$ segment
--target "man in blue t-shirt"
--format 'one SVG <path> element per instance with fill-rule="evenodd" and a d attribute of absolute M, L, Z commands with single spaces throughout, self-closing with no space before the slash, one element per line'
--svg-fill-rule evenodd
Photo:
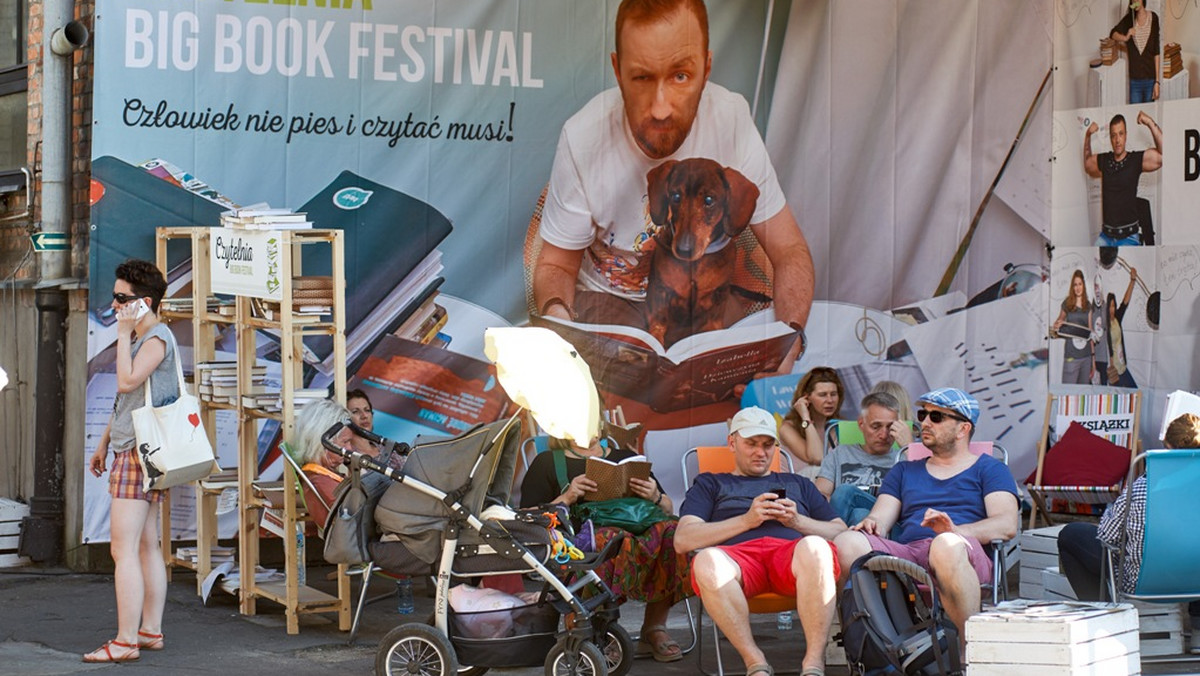
<path fill-rule="evenodd" d="M 740 410 L 731 420 L 728 441 L 736 467 L 731 474 L 701 473 L 688 491 L 680 509 L 681 516 L 673 539 L 677 553 L 698 551 L 692 563 L 692 585 L 716 623 L 745 661 L 747 676 L 773 674 L 751 633 L 746 599 L 767 592 L 796 597 L 798 615 L 805 634 L 806 652 L 802 661 L 803 674 L 821 674 L 835 606 L 836 580 L 839 574 L 837 554 L 829 540 L 845 530 L 846 526 L 808 479 L 795 474 L 772 472 L 770 467 L 777 450 L 777 427 L 773 416 L 762 408 L 751 407 Z"/>
<path fill-rule="evenodd" d="M 988 455 L 975 456 L 968 448 L 979 414 L 979 404 L 972 396 L 956 388 L 940 388 L 919 397 L 917 417 L 921 427 L 921 441 L 933 454 L 928 458 L 898 463 L 884 478 L 876 504 L 864 520 L 835 539 L 842 570 L 848 572 L 853 562 L 870 551 L 878 551 L 911 561 L 929 570 L 936 581 L 947 613 L 964 637 L 965 621 L 980 610 L 980 585 L 991 581 L 992 565 L 982 543 L 1010 539 L 1016 535 L 1018 518 L 1017 487 L 1008 467 Z M 895 525 L 898 529 L 894 540 L 884 538 Z"/>

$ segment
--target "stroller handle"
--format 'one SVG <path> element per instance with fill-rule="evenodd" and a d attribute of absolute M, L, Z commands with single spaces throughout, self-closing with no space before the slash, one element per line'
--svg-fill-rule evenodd
<path fill-rule="evenodd" d="M 393 443 L 351 423 L 340 421 L 331 426 L 321 437 L 322 446 L 328 451 L 339 455 L 355 468 L 361 469 L 365 467 L 385 475 L 394 480 L 400 480 L 401 474 L 396 470 L 382 464 L 375 459 L 362 453 L 341 447 L 332 440 L 344 427 L 349 426 L 353 432 L 362 436 L 375 443 L 389 444 Z M 406 456 L 410 449 L 406 443 L 396 444 L 395 452 Z"/>

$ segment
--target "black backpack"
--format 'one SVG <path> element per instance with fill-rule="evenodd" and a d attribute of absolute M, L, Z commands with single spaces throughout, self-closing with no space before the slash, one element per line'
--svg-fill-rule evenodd
<path fill-rule="evenodd" d="M 874 676 L 880 674 L 899 674 L 928 676 L 962 674 L 963 668 L 959 654 L 958 630 L 944 614 L 938 602 L 936 589 L 928 573 L 917 564 L 873 551 L 855 561 L 840 596 L 839 610 L 842 629 L 839 639 L 844 648 L 851 673 L 857 676 Z M 928 607 L 923 600 L 918 584 L 927 585 L 932 599 Z"/>

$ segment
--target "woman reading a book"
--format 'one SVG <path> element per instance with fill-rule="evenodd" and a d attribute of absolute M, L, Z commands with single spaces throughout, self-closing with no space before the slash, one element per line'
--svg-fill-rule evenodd
<path fill-rule="evenodd" d="M 117 319 L 116 367 L 116 396 L 111 417 L 88 463 L 91 474 L 96 477 L 104 475 L 109 448 L 115 455 L 109 476 L 111 552 L 114 562 L 118 628 L 116 637 L 82 658 L 84 662 L 127 662 L 139 659 L 141 650 L 160 650 L 164 647 L 162 624 L 166 592 L 166 575 L 161 547 L 157 505 L 163 496 L 159 490 L 143 491 L 143 470 L 137 456 L 132 411 L 146 405 L 146 387 L 150 388 L 150 401 L 154 407 L 164 406 L 179 398 L 175 359 L 177 355 L 168 329 L 156 315 L 167 285 L 162 273 L 149 261 L 129 259 L 116 267 L 111 306 Z"/>
<path fill-rule="evenodd" d="M 822 366 L 813 368 L 801 378 L 793 395 L 792 405 L 779 428 L 779 438 L 781 445 L 793 458 L 796 472 L 814 479 L 824 457 L 825 427 L 827 422 L 836 417 L 844 397 L 844 387 L 834 368 Z"/>
<path fill-rule="evenodd" d="M 640 536 L 626 533 L 619 553 L 595 570 L 619 598 L 643 601 L 646 607 L 637 648 L 637 656 L 651 656 L 658 662 L 672 662 L 682 658 L 681 649 L 665 630 L 670 607 L 693 593 L 689 583 L 689 556 L 675 553 L 673 540 L 677 519 L 672 517 L 649 526 Z M 553 450 L 539 454 L 530 465 L 521 485 L 521 506 L 529 507 L 545 504 L 561 504 L 569 507 L 597 495 L 601 485 L 587 475 L 587 458 L 602 458 L 616 464 L 638 454 L 597 439 L 586 448 L 570 445 L 564 450 Z M 673 503 L 651 473 L 647 479 L 629 478 L 625 496 L 635 496 L 653 503 L 666 514 L 673 514 Z M 594 549 L 598 550 L 623 530 L 613 527 L 593 528 Z M 586 530 L 576 525 L 581 540 L 586 536 Z M 561 482 L 556 464 L 565 466 Z"/>

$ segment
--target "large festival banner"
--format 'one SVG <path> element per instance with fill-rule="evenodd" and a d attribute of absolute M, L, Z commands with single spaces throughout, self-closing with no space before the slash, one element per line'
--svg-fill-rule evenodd
<path fill-rule="evenodd" d="M 746 99 L 791 209 L 813 253 L 816 297 L 804 327 L 805 349 L 791 371 L 749 389 L 749 396 L 782 414 L 798 377 L 813 366 L 836 366 L 847 388 L 839 418 L 855 418 L 858 400 L 879 380 L 898 380 L 914 397 L 932 386 L 963 386 L 982 401 L 978 438 L 998 440 L 1009 450 L 1014 475 L 1024 477 L 1034 466 L 1048 386 L 1061 382 L 1067 338 L 1049 332 L 1077 269 L 1087 282 L 1088 298 L 1129 295 L 1121 325 L 1128 373 L 1148 395 L 1143 417 L 1156 421 L 1166 391 L 1189 387 L 1195 376 L 1197 238 L 1187 219 L 1200 166 L 1200 112 L 1193 104 L 1197 12 L 1181 4 L 1149 2 L 1162 20 L 1162 45 L 1181 43 L 1180 69 L 1159 101 L 1132 105 L 1115 99 L 1123 61 L 1093 67 L 1100 44 L 1128 7 L 1117 0 L 886 2 L 731 0 L 709 3 L 713 81 Z M 96 17 L 88 411 L 89 453 L 112 410 L 115 327 L 107 302 L 115 264 L 128 257 L 154 258 L 153 228 L 166 225 L 219 226 L 222 211 L 265 205 L 305 212 L 316 227 L 341 227 L 346 237 L 349 367 L 352 384 L 377 393 L 377 432 L 407 442 L 416 434 L 454 434 L 477 417 L 503 410 L 483 364 L 483 328 L 529 322 L 530 247 L 563 123 L 615 82 L 610 59 L 617 0 L 296 0 L 290 4 L 226 0 L 98 0 Z M 729 384 L 773 363 L 771 355 L 704 362 L 685 339 L 661 352 L 579 340 L 610 403 L 620 403 L 628 421 L 644 423 L 643 449 L 674 498 L 683 497 L 677 458 L 691 445 L 725 443 L 725 420 L 741 403 Z M 1118 111 L 1126 116 L 1130 149 L 1150 148 L 1155 139 L 1141 112 L 1163 129 L 1162 168 L 1143 174 L 1137 186 L 1160 238 L 1155 247 L 1100 250 L 1101 187 L 1084 169 L 1082 138 L 1093 120 L 1103 129 L 1091 137 L 1096 153 L 1110 150 L 1106 125 Z M 107 539 L 107 497 L 102 480 L 87 478 L 85 539 Z M 777 355 L 788 340 L 767 311 L 749 318 L 753 349 Z M 329 346 L 306 342 L 312 386 L 327 384 Z M 278 382 L 277 343 L 264 333 L 255 338 L 270 381 Z M 222 466 L 233 466 L 235 420 L 218 421 Z M 178 289 L 190 278 L 190 261 L 172 249 L 167 280 Z M 433 339 L 420 348 L 386 335 L 415 329 Z M 176 535 L 188 534 L 190 514 L 181 510 Z M 275 431 L 266 427 L 259 436 L 264 454 Z M 232 355 L 233 335 L 225 334 L 218 349 Z M 177 327 L 187 359 L 190 328 Z"/>

